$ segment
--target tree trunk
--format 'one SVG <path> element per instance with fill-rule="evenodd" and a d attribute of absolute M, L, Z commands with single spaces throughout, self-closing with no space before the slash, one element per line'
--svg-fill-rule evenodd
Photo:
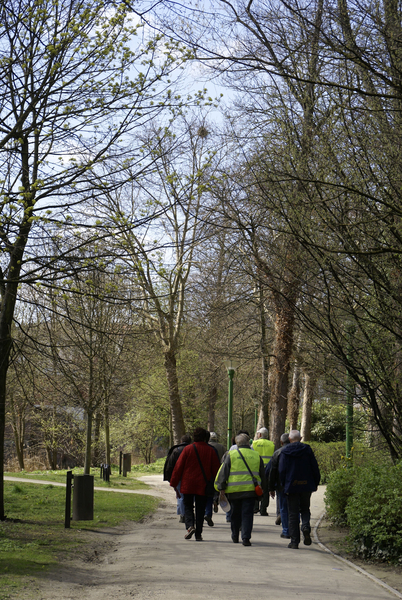
<path fill-rule="evenodd" d="M 300 381 L 301 370 L 297 360 L 296 360 L 294 365 L 292 385 L 289 395 L 288 402 L 288 416 L 289 426 L 290 430 L 297 430 L 298 428 L 300 397 L 301 386 Z"/>
<path fill-rule="evenodd" d="M 209 406 L 208 415 L 208 431 L 214 431 L 215 427 L 215 408 L 217 400 L 217 394 L 218 392 L 217 387 L 215 384 L 209 389 L 208 400 L 208 408 Z"/>
<path fill-rule="evenodd" d="M 5 435 L 6 413 L 6 389 L 7 375 L 9 364 L 9 360 L 12 343 L 11 332 L 11 327 L 15 302 L 6 303 L 3 299 L 0 326 L 0 355 L 2 358 L 0 362 L 0 522 L 6 519 L 4 503 L 4 449 Z M 14 288 L 15 297 L 17 293 L 17 287 Z"/>
<path fill-rule="evenodd" d="M 4 510 L 4 457 L 5 425 L 5 411 L 6 389 L 6 379 L 7 375 L 9 350 L 6 355 L 7 359 L 5 361 L 0 363 L 0 473 L 1 477 L 0 488 L 0 520 L 4 521 L 6 517 Z"/>
<path fill-rule="evenodd" d="M 13 431 L 16 450 L 17 457 L 20 470 L 24 470 L 24 454 L 23 449 L 25 434 L 25 415 L 23 410 L 20 410 L 18 415 L 14 400 L 12 393 L 9 397 L 10 401 L 10 405 L 12 418 L 12 427 Z"/>
<path fill-rule="evenodd" d="M 97 411 L 95 418 L 94 437 L 94 448 L 92 460 L 92 466 L 97 467 L 100 465 L 101 461 L 100 435 L 101 415 L 100 411 Z"/>
<path fill-rule="evenodd" d="M 263 427 L 269 427 L 269 418 L 268 414 L 270 393 L 269 392 L 269 359 L 265 356 L 263 356 L 262 361 L 262 384 L 260 400 L 260 404 L 257 422 L 256 431 Z"/>
<path fill-rule="evenodd" d="M 168 386 L 169 397 L 172 420 L 173 444 L 178 444 L 185 431 L 184 421 L 179 393 L 177 371 L 176 357 L 174 352 L 170 351 L 166 351 L 164 358 L 165 358 L 164 363 L 166 371 Z"/>
<path fill-rule="evenodd" d="M 86 440 L 85 455 L 84 474 L 90 475 L 91 457 L 91 451 L 92 433 L 93 413 L 89 411 L 87 413 L 87 421 Z"/>
<path fill-rule="evenodd" d="M 111 466 L 111 461 L 110 438 L 110 434 L 109 411 L 109 398 L 107 394 L 105 399 L 104 414 L 104 420 L 105 442 L 105 460 L 107 465 Z"/>
<path fill-rule="evenodd" d="M 46 446 L 46 451 L 48 459 L 49 466 L 51 470 L 57 470 L 57 450 L 49 446 Z"/>
<path fill-rule="evenodd" d="M 260 345 L 262 361 L 262 384 L 260 402 L 259 412 L 256 429 L 269 426 L 268 421 L 269 391 L 268 381 L 269 373 L 269 364 L 267 338 L 266 315 L 264 292 L 263 286 L 261 280 L 261 273 L 259 268 L 258 270 L 257 284 L 258 290 L 258 302 L 260 315 Z"/>
<path fill-rule="evenodd" d="M 274 331 L 275 335 L 273 368 L 271 394 L 271 413 L 270 438 L 274 443 L 276 448 L 280 448 L 280 437 L 285 431 L 287 411 L 288 381 L 293 340 L 294 310 L 291 305 L 286 303 L 276 307 L 276 313 Z"/>
<path fill-rule="evenodd" d="M 316 376 L 307 371 L 304 374 L 304 383 L 303 406 L 302 414 L 301 431 L 300 429 L 302 440 L 305 442 L 311 440 L 311 416 L 313 399 L 313 395 L 315 390 L 316 382 Z"/>
<path fill-rule="evenodd" d="M 20 470 L 24 470 L 24 459 L 23 444 L 23 440 L 21 440 L 16 434 L 14 430 L 14 432 L 15 443 L 16 449 L 17 457 Z"/>

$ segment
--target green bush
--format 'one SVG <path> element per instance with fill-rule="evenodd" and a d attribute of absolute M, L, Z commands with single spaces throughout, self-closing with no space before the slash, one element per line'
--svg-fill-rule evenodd
<path fill-rule="evenodd" d="M 337 470 L 345 467 L 347 463 L 357 466 L 364 464 L 372 460 L 378 461 L 380 455 L 382 460 L 387 461 L 389 454 L 379 454 L 379 451 L 365 447 L 360 443 L 356 443 L 352 449 L 353 453 L 353 459 L 346 459 L 345 455 L 346 449 L 345 442 L 333 442 L 329 443 L 307 442 L 313 450 L 320 468 L 321 478 L 321 485 L 328 482 L 332 473 Z"/>
<path fill-rule="evenodd" d="M 365 559 L 373 559 L 387 561 L 400 560 L 402 556 L 402 462 L 396 465 L 392 464 L 389 456 L 379 453 L 372 455 L 369 451 L 367 454 L 359 453 L 354 462 L 348 469 L 345 465 L 332 473 L 329 477 L 325 498 L 327 514 L 333 523 L 349 527 L 349 539 L 353 546 L 355 553 Z"/>
<path fill-rule="evenodd" d="M 321 484 L 327 483 L 331 474 L 342 466 L 345 461 L 344 454 L 345 456 L 345 442 L 339 442 L 323 443 L 315 442 L 308 442 L 314 452 L 320 469 L 321 477 Z"/>
<path fill-rule="evenodd" d="M 388 463 L 371 464 L 357 470 L 352 496 L 348 500 L 346 508 L 347 519 L 350 530 L 350 537 L 353 542 L 356 553 L 364 558 L 374 558 L 382 560 L 392 560 L 402 556 L 402 463 L 393 466 Z"/>
<path fill-rule="evenodd" d="M 353 467 L 346 468 L 346 466 L 331 473 L 327 486 L 325 496 L 325 501 L 327 514 L 331 521 L 338 525 L 344 526 L 348 524 L 347 509 L 348 503 L 353 493 L 354 485 L 356 477 L 356 469 Z"/>
<path fill-rule="evenodd" d="M 314 402 L 312 409 L 311 439 L 317 442 L 336 442 L 346 440 L 346 405 L 323 400 Z M 364 441 L 367 428 L 367 416 L 366 412 L 355 407 L 353 413 L 354 435 L 356 441 Z"/>
<path fill-rule="evenodd" d="M 314 402 L 311 416 L 312 420 L 311 433 L 312 439 L 318 442 L 335 442 L 345 440 L 346 436 L 346 420 L 345 416 L 346 412 L 346 406 L 342 404 L 333 404 L 326 401 Z"/>

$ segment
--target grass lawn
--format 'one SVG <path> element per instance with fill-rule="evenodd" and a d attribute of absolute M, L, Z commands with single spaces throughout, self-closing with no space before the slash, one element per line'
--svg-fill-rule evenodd
<path fill-rule="evenodd" d="M 94 476 L 94 483 L 95 487 L 115 488 L 122 488 L 138 490 L 141 489 L 148 489 L 148 486 L 135 478 L 147 472 L 139 471 L 128 473 L 126 477 L 118 474 L 118 467 L 113 471 L 109 482 L 105 482 L 100 476 L 100 468 L 91 468 L 90 474 Z M 4 475 L 10 477 L 15 477 L 19 478 L 43 480 L 51 482 L 52 481 L 65 484 L 66 478 L 67 470 L 62 470 L 52 471 L 48 471 L 16 472 L 5 472 Z M 82 475 L 84 471 L 83 468 L 73 468 L 72 473 L 76 475 Z"/>
<path fill-rule="evenodd" d="M 66 472 L 24 473 L 25 478 L 48 479 L 49 485 L 34 485 L 27 483 L 4 481 L 5 504 L 7 519 L 0 523 L 0 600 L 11 598 L 18 598 L 18 590 L 23 588 L 32 577 L 36 577 L 48 569 L 56 566 L 61 559 L 84 552 L 88 541 L 88 530 L 112 527 L 128 521 L 138 521 L 157 508 L 159 502 L 156 498 L 135 494 L 112 494 L 105 491 L 95 491 L 94 500 L 94 519 L 90 521 L 71 522 L 71 529 L 65 529 L 64 525 L 66 492 L 64 488 L 52 485 L 52 481 L 66 482 Z M 95 486 L 102 485 L 109 487 L 127 487 L 127 489 L 138 489 L 148 487 L 130 477 L 126 478 L 115 476 L 109 485 L 99 478 L 95 478 Z M 78 469 L 74 469 L 73 473 L 80 474 Z M 21 473 L 13 474 L 20 477 Z"/>

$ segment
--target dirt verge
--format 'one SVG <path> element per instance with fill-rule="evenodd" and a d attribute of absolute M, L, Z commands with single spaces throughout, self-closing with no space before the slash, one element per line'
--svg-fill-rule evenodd
<path fill-rule="evenodd" d="M 318 529 L 318 537 L 321 543 L 334 553 L 352 562 L 399 592 L 402 593 L 402 565 L 392 565 L 384 563 L 365 561 L 355 557 L 348 549 L 348 542 L 347 537 L 349 532 L 347 528 L 341 528 L 333 525 L 324 517 L 321 522 Z"/>

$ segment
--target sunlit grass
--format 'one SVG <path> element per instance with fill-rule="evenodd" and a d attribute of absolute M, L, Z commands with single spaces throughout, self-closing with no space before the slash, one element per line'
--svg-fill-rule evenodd
<path fill-rule="evenodd" d="M 109 482 L 104 482 L 99 468 L 91 468 L 90 474 L 94 476 L 94 485 L 97 487 L 114 488 L 139 489 L 149 489 L 146 484 L 136 479 L 140 474 L 145 474 L 146 472 L 139 471 L 128 472 L 126 478 L 119 474 L 118 468 L 112 470 Z M 54 471 L 50 470 L 42 471 L 33 471 L 27 472 L 23 471 L 17 472 L 6 472 L 5 476 L 29 479 L 52 481 L 59 483 L 66 483 L 67 475 L 67 470 L 58 470 Z M 74 468 L 72 471 L 73 475 L 82 475 L 84 471 L 83 468 Z"/>
<path fill-rule="evenodd" d="M 57 565 L 60 559 L 82 552 L 88 542 L 88 530 L 117 526 L 126 521 L 138 521 L 157 508 L 158 502 L 157 498 L 136 494 L 119 494 L 102 491 L 94 491 L 94 519 L 90 521 L 71 522 L 71 529 L 64 529 L 66 489 L 51 484 L 43 485 L 4 481 L 6 521 L 0 523 L 0 600 L 8 598 L 18 598 L 18 589 L 26 583 L 28 578 L 37 577 L 46 570 Z M 48 476 L 54 476 L 52 471 Z M 53 482 L 58 479 L 48 479 Z"/>

